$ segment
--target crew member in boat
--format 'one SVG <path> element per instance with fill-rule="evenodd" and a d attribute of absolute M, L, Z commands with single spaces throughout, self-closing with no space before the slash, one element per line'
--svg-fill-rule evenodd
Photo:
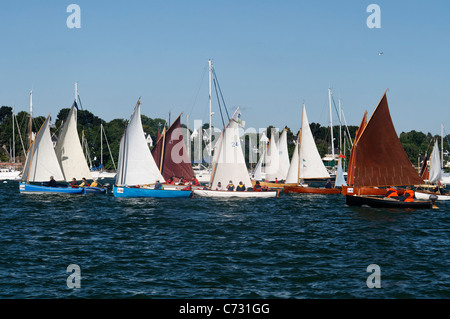
<path fill-rule="evenodd" d="M 192 185 L 199 186 L 200 184 L 197 178 L 194 176 L 192 180 Z"/>
<path fill-rule="evenodd" d="M 332 185 L 330 180 L 328 179 L 326 184 L 325 187 L 325 188 L 329 188 L 327 189 L 332 188 Z"/>
<path fill-rule="evenodd" d="M 189 183 L 186 187 L 182 188 L 182 190 L 190 190 L 188 191 L 192 190 L 192 186 L 191 185 L 193 184 Z"/>
<path fill-rule="evenodd" d="M 50 180 L 48 184 L 49 187 L 57 187 L 57 185 L 56 181 L 55 181 L 53 176 L 50 176 Z"/>
<path fill-rule="evenodd" d="M 166 181 L 166 184 L 170 184 L 171 185 L 175 183 L 174 179 L 175 178 L 171 177 Z"/>
<path fill-rule="evenodd" d="M 91 187 L 99 187 L 99 185 L 97 181 L 97 179 L 93 179 L 93 181 L 90 186 Z"/>
<path fill-rule="evenodd" d="M 87 179 L 83 177 L 82 180 L 81 184 L 77 186 L 81 187 L 85 187 L 90 185 L 89 184 L 86 180 Z"/>
<path fill-rule="evenodd" d="M 242 181 L 240 181 L 238 186 L 236 187 L 236 191 L 245 191 L 246 189 L 246 188 Z"/>
<path fill-rule="evenodd" d="M 221 182 L 218 182 L 216 189 L 218 191 L 222 191 L 223 190 L 223 186 L 222 186 Z"/>
<path fill-rule="evenodd" d="M 410 186 L 407 186 L 405 191 L 401 199 L 402 201 L 407 202 L 413 202 L 414 200 L 415 193 L 414 192 L 411 188 Z"/>
<path fill-rule="evenodd" d="M 228 192 L 229 191 L 234 191 L 235 186 L 234 185 L 232 181 L 230 179 L 229 183 L 226 188 Z"/>
<path fill-rule="evenodd" d="M 72 178 L 72 183 L 71 181 L 70 185 L 72 188 L 77 188 L 78 186 L 76 180 L 76 178 Z"/>
<path fill-rule="evenodd" d="M 253 190 L 258 192 L 263 190 L 262 189 L 262 188 L 259 181 L 256 181 L 255 186 L 254 185 Z"/>
<path fill-rule="evenodd" d="M 159 182 L 161 181 L 157 180 L 155 186 L 156 187 L 153 189 L 157 190 L 162 190 L 164 189 L 162 183 Z"/>
<path fill-rule="evenodd" d="M 397 190 L 395 189 L 391 186 L 387 189 L 386 197 L 388 198 L 399 199 L 399 196 Z"/>

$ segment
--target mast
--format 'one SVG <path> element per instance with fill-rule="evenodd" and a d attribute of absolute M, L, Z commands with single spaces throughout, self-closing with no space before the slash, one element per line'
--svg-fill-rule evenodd
<path fill-rule="evenodd" d="M 103 165 L 103 134 L 104 130 L 103 132 L 103 126 L 101 122 L 101 171 L 103 171 L 104 170 Z"/>
<path fill-rule="evenodd" d="M 14 112 L 14 108 L 13 106 L 12 113 L 12 126 L 13 130 L 12 143 L 12 162 L 15 163 L 15 127 L 14 129 L 15 125 L 14 120 L 15 116 Z"/>
<path fill-rule="evenodd" d="M 444 166 L 443 153 L 443 134 L 444 136 L 443 129 L 443 123 L 441 123 L 441 167 L 443 170 Z"/>
<path fill-rule="evenodd" d="M 338 101 L 339 107 L 339 151 L 342 155 L 342 129 L 341 112 L 341 101 L 340 97 Z"/>
<path fill-rule="evenodd" d="M 78 100 L 78 95 L 77 82 L 75 82 L 75 100 L 76 104 Z"/>
<path fill-rule="evenodd" d="M 210 168 L 211 170 L 212 162 L 212 156 L 211 158 L 212 152 L 212 127 L 211 123 L 212 117 L 211 98 L 211 86 L 212 66 L 212 61 L 210 60 L 208 60 L 209 70 L 209 144 L 208 153 L 210 160 Z"/>
<path fill-rule="evenodd" d="M 30 130 L 29 132 L 30 136 L 29 137 L 29 142 L 30 140 L 29 146 L 31 146 L 32 140 L 32 119 L 33 115 L 32 108 L 32 89 L 30 92 L 30 117 L 29 126 Z"/>
<path fill-rule="evenodd" d="M 332 113 L 331 96 L 331 90 L 329 87 L 328 91 L 329 99 L 330 118 L 330 122 L 331 140 L 331 146 L 332 156 L 333 164 L 335 160 L 334 147 L 334 143 L 333 130 L 332 117 Z"/>

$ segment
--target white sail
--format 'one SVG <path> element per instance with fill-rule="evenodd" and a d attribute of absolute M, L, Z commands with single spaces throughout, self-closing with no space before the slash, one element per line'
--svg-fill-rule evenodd
<path fill-rule="evenodd" d="M 56 181 L 64 181 L 64 176 L 54 150 L 49 127 L 50 116 L 48 116 L 35 138 L 28 152 L 22 176 L 22 180 L 27 182 L 41 182 L 48 181 L 52 175 Z"/>
<path fill-rule="evenodd" d="M 289 154 L 288 155 L 287 135 L 287 131 L 285 128 L 282 133 L 278 142 L 279 158 L 279 167 L 280 177 L 277 178 L 280 180 L 285 180 L 287 176 L 290 165 Z"/>
<path fill-rule="evenodd" d="M 218 142 L 220 143 L 215 156 L 214 166 L 211 187 L 214 191 L 219 181 L 224 187 L 231 180 L 236 187 L 241 180 L 246 187 L 251 187 L 251 182 L 240 143 L 239 128 L 238 122 L 232 118 L 222 133 L 222 135 Z"/>
<path fill-rule="evenodd" d="M 331 178 L 321 158 L 316 146 L 309 124 L 306 112 L 305 106 L 303 103 L 302 120 L 302 129 L 300 147 L 299 170 L 299 175 L 300 179 L 328 178 Z"/>
<path fill-rule="evenodd" d="M 347 184 L 345 180 L 342 165 L 342 159 L 343 158 L 339 157 L 337 171 L 335 181 L 335 187 L 338 187 L 347 186 Z"/>
<path fill-rule="evenodd" d="M 297 141 L 292 157 L 291 162 L 286 179 L 285 183 L 289 183 L 291 184 L 293 183 L 298 184 L 299 182 L 299 145 L 300 141 L 301 131 L 300 131 L 298 136 Z"/>
<path fill-rule="evenodd" d="M 275 181 L 275 179 L 281 180 L 282 179 L 282 175 L 280 171 L 279 172 L 280 164 L 280 159 L 278 147 L 277 143 L 275 141 L 275 137 L 273 131 L 272 133 L 271 139 L 270 141 L 266 156 L 266 164 L 265 168 L 266 178 L 267 181 Z"/>
<path fill-rule="evenodd" d="M 68 182 L 74 178 L 79 181 L 83 178 L 92 179 L 92 176 L 83 153 L 82 147 L 79 138 L 77 128 L 77 110 L 74 103 L 69 113 L 59 136 L 55 148 L 55 152 L 64 174 L 65 180 Z"/>
<path fill-rule="evenodd" d="M 429 178 L 428 182 L 430 183 L 434 183 L 441 180 L 442 176 L 441 162 L 440 157 L 439 148 L 437 140 L 436 139 L 430 158 L 430 167 Z"/>
<path fill-rule="evenodd" d="M 164 181 L 164 180 L 156 164 L 148 146 L 142 126 L 140 111 L 140 102 L 138 102 L 136 106 L 120 142 L 119 159 L 118 168 L 116 178 L 116 185 L 121 186 L 132 186 L 155 183 L 157 180 Z"/>

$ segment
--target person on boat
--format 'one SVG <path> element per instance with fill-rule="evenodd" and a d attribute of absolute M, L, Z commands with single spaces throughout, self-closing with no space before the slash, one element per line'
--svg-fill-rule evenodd
<path fill-rule="evenodd" d="M 410 189 L 412 188 L 409 186 L 407 186 L 405 191 L 401 199 L 402 201 L 407 202 L 413 202 L 415 194 L 414 191 Z"/>
<path fill-rule="evenodd" d="M 89 184 L 86 180 L 87 179 L 83 177 L 82 180 L 81 184 L 77 186 L 81 187 L 85 187 L 90 185 Z"/>
<path fill-rule="evenodd" d="M 330 189 L 331 187 L 332 189 L 332 185 L 330 180 L 328 179 L 326 184 L 325 187 L 326 188 Z"/>
<path fill-rule="evenodd" d="M 191 185 L 193 184 L 189 183 L 186 187 L 182 188 L 182 190 L 190 190 L 188 191 L 192 190 L 192 186 Z"/>
<path fill-rule="evenodd" d="M 56 181 L 55 181 L 53 176 L 50 176 L 50 181 L 48 182 L 48 186 L 51 187 L 57 187 L 57 185 Z"/>
<path fill-rule="evenodd" d="M 395 189 L 391 186 L 387 189 L 386 197 L 388 198 L 399 199 L 399 196 L 397 190 Z"/>
<path fill-rule="evenodd" d="M 199 186 L 200 184 L 197 178 L 194 176 L 192 180 L 192 185 Z"/>
<path fill-rule="evenodd" d="M 262 188 L 259 181 L 256 181 L 255 186 L 254 185 L 253 190 L 258 192 L 262 191 Z"/>
<path fill-rule="evenodd" d="M 240 181 L 238 186 L 236 187 L 236 191 L 245 191 L 246 189 L 246 188 L 242 181 Z"/>
<path fill-rule="evenodd" d="M 166 184 L 170 184 L 170 185 L 174 184 L 174 179 L 175 178 L 171 177 L 166 181 Z"/>
<path fill-rule="evenodd" d="M 226 188 L 227 188 L 227 191 L 234 191 L 235 186 L 234 185 L 230 179 L 229 183 Z"/>
<path fill-rule="evenodd" d="M 279 182 L 277 178 L 275 178 L 275 183 L 278 184 Z"/>
<path fill-rule="evenodd" d="M 73 188 L 77 188 L 78 186 L 76 180 L 76 178 L 73 178 L 71 183 L 70 184 L 71 187 Z"/>
<path fill-rule="evenodd" d="M 157 190 L 162 190 L 164 189 L 162 183 L 159 182 L 161 181 L 157 180 L 155 186 L 156 187 L 153 189 Z"/>
<path fill-rule="evenodd" d="M 97 181 L 97 179 L 94 179 L 90 186 L 91 187 L 99 187 L 99 185 Z"/>
<path fill-rule="evenodd" d="M 261 188 L 262 191 L 268 191 L 269 189 L 267 185 L 263 185 Z"/>
<path fill-rule="evenodd" d="M 186 181 L 182 175 L 181 178 L 179 180 L 179 185 L 184 185 L 187 181 L 187 179 Z"/>
<path fill-rule="evenodd" d="M 221 182 L 218 182 L 216 189 L 216 190 L 221 191 L 223 190 L 223 186 L 222 186 Z"/>

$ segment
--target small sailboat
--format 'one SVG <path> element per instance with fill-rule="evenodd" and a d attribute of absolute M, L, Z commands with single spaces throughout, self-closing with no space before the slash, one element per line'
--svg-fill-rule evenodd
<path fill-rule="evenodd" d="M 27 154 L 26 160 L 22 176 L 22 181 L 19 186 L 20 193 L 52 193 L 75 194 L 84 194 L 84 188 L 70 188 L 66 184 L 55 187 L 46 186 L 45 182 L 52 176 L 55 181 L 64 181 L 64 175 L 61 168 L 53 148 L 53 144 L 51 138 L 49 126 L 50 116 L 48 116 L 36 136 Z M 30 184 L 33 182 L 40 182 L 40 185 L 34 184 Z"/>
<path fill-rule="evenodd" d="M 115 197 L 141 197 L 164 198 L 188 198 L 192 195 L 192 191 L 172 189 L 154 189 L 154 185 L 160 180 L 161 184 L 164 180 L 162 175 L 158 168 L 147 144 L 142 126 L 140 108 L 141 103 L 139 98 L 129 122 L 121 139 L 119 153 L 118 167 L 113 193 Z"/>
<path fill-rule="evenodd" d="M 223 130 L 218 142 L 217 152 L 214 154 L 213 165 L 213 170 L 210 185 L 211 189 L 197 189 L 193 191 L 195 196 L 208 197 L 239 197 L 243 198 L 254 197 L 259 198 L 270 197 L 274 197 L 278 196 L 278 191 L 247 191 L 238 191 L 216 190 L 219 182 L 224 185 L 230 181 L 237 186 L 241 181 L 246 188 L 252 185 L 240 143 L 239 128 L 240 122 L 240 113 L 239 106 L 235 113 Z"/>
<path fill-rule="evenodd" d="M 430 167 L 428 179 L 428 184 L 417 188 L 415 194 L 416 198 L 421 199 L 430 199 L 430 196 L 435 196 L 437 200 L 450 200 L 450 193 L 443 193 L 440 189 L 440 182 L 442 178 L 442 172 L 440 155 L 439 150 L 439 145 L 436 139 L 430 158 Z"/>
<path fill-rule="evenodd" d="M 415 200 L 411 202 L 404 202 L 384 197 L 386 193 L 386 187 L 393 186 L 406 186 L 424 184 L 423 180 L 415 170 L 404 150 L 393 125 L 388 106 L 387 97 L 385 92 L 368 122 L 365 122 L 366 112 L 352 148 L 347 179 L 348 187 L 343 186 L 343 193 L 346 197 L 346 205 L 353 206 L 388 207 L 411 208 L 433 208 L 433 204 L 430 200 L 424 201 Z M 368 196 L 377 194 L 381 196 Z"/>
<path fill-rule="evenodd" d="M 78 109 L 77 100 L 77 86 L 75 83 L 75 99 L 59 134 L 57 142 L 55 146 L 55 152 L 66 182 L 69 182 L 73 180 L 80 181 L 84 178 L 87 180 L 93 180 L 92 176 L 85 157 L 83 151 L 79 138 L 77 127 L 77 113 Z M 106 193 L 106 188 L 98 187 L 83 186 L 86 193 Z"/>
<path fill-rule="evenodd" d="M 330 179 L 330 175 L 323 162 L 317 149 L 309 124 L 306 111 L 305 105 L 303 102 L 302 111 L 302 122 L 295 149 L 293 154 L 286 181 L 288 185 L 284 186 L 283 191 L 286 193 L 303 193 L 326 194 L 340 194 L 341 192 L 340 188 L 311 187 L 303 182 L 306 179 L 311 180 L 318 179 L 316 180 Z"/>
<path fill-rule="evenodd" d="M 153 157 L 162 175 L 166 181 L 173 178 L 176 183 L 182 178 L 191 182 L 195 175 L 187 151 L 181 128 L 180 115 L 158 139 L 155 146 L 152 150 Z"/>

